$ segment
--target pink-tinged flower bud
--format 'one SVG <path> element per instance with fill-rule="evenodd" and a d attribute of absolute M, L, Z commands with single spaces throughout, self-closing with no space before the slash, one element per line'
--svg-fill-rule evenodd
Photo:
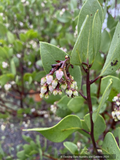
<path fill-rule="evenodd" d="M 61 89 L 65 90 L 67 88 L 67 84 L 65 83 L 66 84 L 61 84 Z"/>
<path fill-rule="evenodd" d="M 43 85 L 46 81 L 46 77 L 42 77 L 44 78 L 41 78 L 41 85 Z"/>
<path fill-rule="evenodd" d="M 56 79 L 52 81 L 52 87 L 55 88 L 56 88 L 56 87 L 58 83 L 58 81 Z"/>
<path fill-rule="evenodd" d="M 47 91 L 47 87 L 46 86 L 42 86 L 44 87 L 41 87 L 41 93 L 43 94 Z"/>
<path fill-rule="evenodd" d="M 53 95 L 57 95 L 58 93 L 59 92 L 55 89 L 53 92 Z"/>
<path fill-rule="evenodd" d="M 58 69 L 60 70 L 56 71 L 56 77 L 59 81 L 62 77 L 63 75 L 63 73 L 62 69 Z"/>
<path fill-rule="evenodd" d="M 49 94 L 47 92 L 44 97 L 47 99 L 49 98 Z"/>
<path fill-rule="evenodd" d="M 67 90 L 66 93 L 70 98 L 72 94 L 72 90 Z"/>
<path fill-rule="evenodd" d="M 49 87 L 49 91 L 52 93 L 54 89 L 51 84 Z"/>
<path fill-rule="evenodd" d="M 51 84 L 53 80 L 53 76 L 51 75 L 47 75 L 46 78 L 47 80 L 47 84 Z"/>
<path fill-rule="evenodd" d="M 78 96 L 78 92 L 76 91 L 74 91 L 73 94 L 74 96 Z"/>
<path fill-rule="evenodd" d="M 44 97 L 44 94 L 41 93 L 39 94 L 41 99 L 42 98 Z"/>

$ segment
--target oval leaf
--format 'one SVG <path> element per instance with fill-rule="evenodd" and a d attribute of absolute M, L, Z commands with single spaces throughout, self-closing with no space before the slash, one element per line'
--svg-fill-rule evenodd
<path fill-rule="evenodd" d="M 103 78 L 102 77 L 101 86 L 101 93 L 102 95 L 106 87 L 109 80 L 110 79 L 112 79 L 112 83 L 113 81 L 112 85 L 111 92 L 110 92 L 108 100 L 112 102 L 113 97 L 117 95 L 119 92 L 120 94 L 120 88 L 117 86 L 120 86 L 120 79 L 114 76 L 107 76 Z"/>
<path fill-rule="evenodd" d="M 108 75 L 109 74 L 113 74 L 120 66 L 120 22 L 117 23 L 119 24 L 117 24 L 115 32 L 111 43 L 110 47 L 105 63 L 101 72 L 100 76 Z"/>
<path fill-rule="evenodd" d="M 40 128 L 26 129 L 22 130 L 25 131 L 37 131 L 39 132 L 45 137 L 49 140 L 55 142 L 61 142 L 65 140 L 68 136 L 77 130 L 80 129 L 81 125 L 81 121 L 80 121 L 79 117 L 78 117 L 74 115 L 68 115 L 57 124 L 55 126 L 47 128 Z"/>
<path fill-rule="evenodd" d="M 49 73 L 51 69 L 51 65 L 56 63 L 56 60 L 64 60 L 65 58 L 66 53 L 59 48 L 51 44 L 43 42 L 40 42 L 40 52 L 42 61 L 43 67 L 46 73 Z"/>
<path fill-rule="evenodd" d="M 73 154 L 76 155 L 74 154 L 78 154 L 78 149 L 77 145 L 71 142 L 66 141 L 66 142 L 63 143 L 63 144 L 66 148 L 67 149 Z"/>
<path fill-rule="evenodd" d="M 100 110 L 103 106 L 108 97 L 112 87 L 112 79 L 110 79 L 106 88 L 102 96 L 98 109 L 95 111 L 94 115 L 95 121 L 94 119 L 95 123 L 97 119 L 99 114 Z"/>
<path fill-rule="evenodd" d="M 80 110 L 84 105 L 84 99 L 82 97 L 78 96 L 79 97 L 72 98 L 67 105 L 69 109 L 75 113 L 79 112 Z"/>
<path fill-rule="evenodd" d="M 113 153 L 113 156 L 116 156 L 114 157 L 110 157 L 113 159 L 120 160 L 120 150 L 114 137 L 112 133 L 110 132 L 108 132 L 105 137 L 104 141 L 103 142 L 102 149 L 101 147 L 103 154 L 108 154 L 112 156 Z"/>

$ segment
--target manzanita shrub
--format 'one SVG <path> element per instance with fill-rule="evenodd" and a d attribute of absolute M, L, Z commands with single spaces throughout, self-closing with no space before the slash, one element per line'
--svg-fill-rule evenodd
<path fill-rule="evenodd" d="M 82 143 L 79 151 L 76 144 L 71 142 L 65 141 L 64 145 L 72 154 L 76 155 L 89 154 L 101 156 L 110 155 L 111 158 L 119 160 L 120 158 L 120 147 L 119 149 L 120 136 L 119 132 L 120 130 L 119 126 L 120 114 L 120 87 L 119 89 L 120 82 L 119 75 L 117 71 L 120 66 L 120 22 L 114 22 L 114 29 L 110 30 L 110 34 L 106 31 L 101 32 L 104 19 L 106 11 L 106 5 L 103 9 L 98 0 L 86 0 L 81 9 L 78 18 L 77 29 L 78 35 L 75 43 L 71 53 L 68 54 L 59 48 L 55 46 L 45 42 L 40 42 L 40 53 L 44 70 L 45 70 L 46 74 L 41 80 L 40 98 L 49 98 L 50 94 L 56 95 L 61 95 L 61 99 L 54 104 L 63 112 L 63 119 L 59 123 L 52 127 L 38 128 L 28 129 L 24 131 L 35 131 L 39 132 L 49 140 L 55 142 L 61 142 L 65 140 L 68 136 L 75 132 L 79 133 L 81 135 L 87 139 L 86 143 L 86 147 Z M 105 38 L 109 36 L 109 34 L 112 40 L 111 43 L 105 42 Z M 79 142 L 82 142 L 82 139 L 79 139 Z M 103 43 L 107 43 L 106 45 Z"/>

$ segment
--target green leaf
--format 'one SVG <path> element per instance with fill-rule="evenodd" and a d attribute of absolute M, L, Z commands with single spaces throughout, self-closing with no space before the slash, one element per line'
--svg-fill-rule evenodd
<path fill-rule="evenodd" d="M 108 100 L 112 102 L 112 100 L 114 97 L 115 96 L 119 93 L 120 93 L 120 88 L 117 86 L 120 86 L 120 79 L 114 76 L 107 76 L 103 78 L 102 77 L 101 86 L 101 93 L 102 95 L 106 87 L 109 80 L 110 79 L 112 79 L 112 83 L 113 81 L 112 85 L 111 92 L 110 92 Z"/>
<path fill-rule="evenodd" d="M 5 36 L 7 32 L 7 30 L 4 24 L 0 22 L 0 36 Z"/>
<path fill-rule="evenodd" d="M 33 140 L 29 137 L 27 136 L 26 136 L 23 134 L 22 137 L 26 142 L 31 143 L 29 142 Z"/>
<path fill-rule="evenodd" d="M 66 149 L 70 151 L 73 155 L 78 154 L 78 149 L 77 145 L 71 142 L 66 141 L 66 142 L 63 143 L 63 144 L 66 148 Z"/>
<path fill-rule="evenodd" d="M 96 12 L 93 20 L 92 29 L 93 43 L 94 51 L 93 51 L 95 55 L 98 53 L 100 47 L 101 37 L 101 33 L 102 25 L 99 14 L 99 10 L 96 11 L 98 12 Z"/>
<path fill-rule="evenodd" d="M 96 121 L 95 122 L 93 117 L 94 126 L 94 132 L 95 140 L 97 140 L 102 133 L 103 133 L 106 128 L 106 125 L 104 120 L 102 116 L 100 115 L 99 114 Z M 84 119 L 87 126 L 89 130 L 90 133 L 91 129 L 90 116 L 90 114 L 86 114 L 88 115 L 85 115 Z M 93 116 L 94 118 L 94 113 Z"/>
<path fill-rule="evenodd" d="M 104 141 L 103 142 L 102 149 L 101 147 L 103 154 L 107 154 L 112 155 L 112 154 L 116 157 L 110 157 L 110 158 L 118 160 L 120 160 L 120 150 L 114 137 L 112 133 L 110 132 L 108 132 L 105 137 Z"/>
<path fill-rule="evenodd" d="M 13 43 L 15 39 L 14 40 L 14 36 L 9 30 L 7 33 L 8 42 L 11 43 Z"/>
<path fill-rule="evenodd" d="M 42 61 L 43 67 L 46 73 L 49 73 L 51 69 L 51 65 L 56 63 L 56 60 L 64 60 L 65 58 L 66 53 L 57 47 L 48 43 L 42 42 L 40 42 L 40 52 Z"/>
<path fill-rule="evenodd" d="M 30 153 L 32 149 L 31 145 L 25 144 L 23 147 L 25 151 L 25 154 L 29 154 Z"/>
<path fill-rule="evenodd" d="M 15 40 L 14 45 L 15 45 L 15 49 L 17 52 L 21 52 L 23 48 L 23 45 L 21 41 L 19 40 Z"/>
<path fill-rule="evenodd" d="M 11 63 L 11 70 L 13 75 L 17 74 L 16 73 L 16 67 L 13 59 L 12 58 L 10 65 Z"/>
<path fill-rule="evenodd" d="M 97 52 L 99 49 L 100 44 L 101 26 L 103 14 L 102 13 L 102 9 L 98 1 L 96 0 L 90 0 L 92 1 L 87 0 L 80 11 L 79 17 L 78 20 L 78 32 L 79 34 L 76 42 L 73 49 L 71 56 L 71 63 L 76 65 L 80 65 L 83 62 L 87 62 L 89 59 L 89 64 L 92 64 L 95 58 L 95 56 Z"/>
<path fill-rule="evenodd" d="M 99 16 L 102 23 L 103 21 L 103 15 L 101 6 L 98 1 L 99 0 L 87 0 L 82 7 L 79 14 L 78 23 L 78 34 L 80 30 L 80 28 L 81 28 L 84 21 L 87 15 L 91 16 L 91 22 L 93 20 L 94 16 L 94 15 L 98 9 L 99 11 Z"/>
<path fill-rule="evenodd" d="M 55 142 L 62 142 L 64 140 L 71 134 L 77 130 L 80 129 L 81 125 L 81 121 L 80 120 L 77 116 L 73 115 L 68 115 L 57 124 L 55 126 L 47 128 L 40 128 L 26 129 L 22 130 L 25 131 L 37 131 L 39 132 L 45 137 L 49 140 Z"/>
<path fill-rule="evenodd" d="M 120 127 L 119 127 L 115 128 L 115 129 L 113 133 L 114 137 L 116 137 L 117 138 L 118 136 L 119 140 L 119 146 L 120 148 Z"/>
<path fill-rule="evenodd" d="M 64 96 L 57 102 L 57 106 L 62 109 L 66 109 L 67 107 L 67 105 L 71 98 L 66 95 Z"/>
<path fill-rule="evenodd" d="M 87 49 L 87 45 L 88 43 L 86 42 L 89 42 L 89 32 L 88 34 L 89 30 L 89 25 L 90 21 L 89 20 L 89 16 L 87 15 L 84 22 L 83 23 L 81 27 L 81 29 L 75 44 L 71 54 L 71 58 L 70 60 L 72 64 L 79 65 L 86 60 L 86 58 L 88 55 Z"/>
<path fill-rule="evenodd" d="M 46 76 L 46 75 L 45 71 L 39 71 L 41 72 L 36 72 L 34 77 L 32 78 L 36 81 L 39 81 L 40 83 L 40 79 L 45 76 Z"/>
<path fill-rule="evenodd" d="M 5 48 L 4 48 L 0 46 L 0 60 L 2 56 L 2 58 L 8 58 L 9 56 Z"/>
<path fill-rule="evenodd" d="M 84 99 L 82 97 L 78 96 L 78 97 L 73 98 L 69 101 L 67 105 L 69 109 L 75 113 L 79 112 L 84 105 Z"/>
<path fill-rule="evenodd" d="M 112 87 L 112 79 L 109 79 L 109 81 L 105 90 L 103 94 L 99 105 L 97 110 L 94 112 L 94 116 L 95 120 L 94 119 L 95 123 L 97 119 L 99 114 L 100 110 L 103 106 L 108 97 Z"/>
<path fill-rule="evenodd" d="M 63 23 L 65 23 L 69 22 L 72 18 L 72 17 L 69 11 L 66 10 L 61 16 L 60 13 L 62 11 L 58 11 L 56 14 L 56 18 L 59 19 L 57 20 Z"/>
<path fill-rule="evenodd" d="M 119 46 L 120 42 L 120 23 L 119 21 L 116 27 L 116 28 L 111 44 L 106 60 L 102 70 L 100 76 L 102 76 L 114 73 L 119 67 L 120 65 L 120 54 L 119 56 L 120 48 L 120 44 Z"/>
<path fill-rule="evenodd" d="M 105 29 L 101 34 L 101 40 L 100 51 L 104 52 L 104 53 L 108 52 L 111 42 L 111 38 L 110 33 L 108 33 Z"/>
<path fill-rule="evenodd" d="M 25 159 L 25 152 L 24 151 L 20 151 L 17 153 L 17 157 L 21 159 L 21 160 Z"/>
<path fill-rule="evenodd" d="M 4 74 L 0 76 L 0 83 L 2 86 L 6 84 L 8 82 L 14 79 L 14 75 L 10 73 L 6 74 Z"/>
<path fill-rule="evenodd" d="M 108 13 L 107 26 L 110 30 L 114 28 L 117 24 L 117 20 L 116 22 L 115 20 L 110 13 L 109 15 Z"/>

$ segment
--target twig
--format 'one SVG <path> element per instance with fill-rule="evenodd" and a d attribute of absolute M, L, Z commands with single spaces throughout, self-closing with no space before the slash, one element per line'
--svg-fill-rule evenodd
<path fill-rule="evenodd" d="M 87 97 L 83 95 L 81 91 L 79 91 L 80 95 L 86 100 L 87 100 Z"/>

